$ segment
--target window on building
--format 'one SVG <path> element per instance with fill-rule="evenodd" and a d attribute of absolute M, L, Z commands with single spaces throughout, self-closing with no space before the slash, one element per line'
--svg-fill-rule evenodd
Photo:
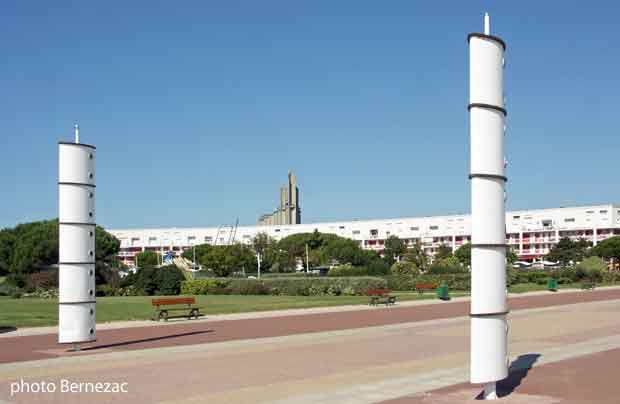
<path fill-rule="evenodd" d="M 519 220 L 520 218 L 520 216 L 513 216 L 513 220 Z"/>
<path fill-rule="evenodd" d="M 378 236 L 378 230 L 376 229 L 371 229 L 370 232 L 371 237 L 372 236 L 376 236 L 374 237 Z"/>
<path fill-rule="evenodd" d="M 544 220 L 542 220 L 542 224 L 543 228 L 548 228 L 552 227 L 552 220 L 546 219 Z"/>
<path fill-rule="evenodd" d="M 575 222 L 575 218 L 566 218 L 565 217 L 564 222 L 570 223 L 571 222 Z"/>
<path fill-rule="evenodd" d="M 345 228 L 345 226 L 339 226 L 339 229 L 344 230 Z"/>
<path fill-rule="evenodd" d="M 275 232 L 280 232 L 280 229 L 275 229 Z"/>
<path fill-rule="evenodd" d="M 600 210 L 600 214 L 606 214 L 609 212 L 606 210 Z"/>
<path fill-rule="evenodd" d="M 410 227 L 410 230 L 413 231 L 418 231 L 419 229 L 419 227 L 417 226 L 413 227 Z"/>
<path fill-rule="evenodd" d="M 360 230 L 353 230 L 352 233 L 354 235 L 358 235 L 360 234 Z"/>
<path fill-rule="evenodd" d="M 438 226 L 434 225 L 432 225 L 431 227 L 430 225 L 430 230 L 438 230 Z"/>

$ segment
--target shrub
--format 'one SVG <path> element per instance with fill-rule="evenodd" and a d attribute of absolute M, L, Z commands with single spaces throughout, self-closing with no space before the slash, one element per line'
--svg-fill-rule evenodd
<path fill-rule="evenodd" d="M 508 266 L 506 270 L 507 271 L 506 278 L 507 286 L 510 286 L 516 284 L 518 280 L 518 270 L 509 266 Z"/>
<path fill-rule="evenodd" d="M 5 282 L 4 283 L 0 283 L 0 296 L 10 296 L 14 293 L 20 291 L 18 290 L 20 289 L 13 285 L 12 285 Z"/>
<path fill-rule="evenodd" d="M 143 290 L 139 289 L 132 285 L 129 286 L 118 288 L 117 295 L 120 296 L 144 296 L 145 294 Z"/>
<path fill-rule="evenodd" d="M 390 271 L 390 267 L 384 260 L 380 259 L 375 259 L 368 263 L 366 267 L 366 271 L 367 275 L 371 276 L 375 276 L 388 275 Z"/>
<path fill-rule="evenodd" d="M 178 295 L 180 292 L 181 284 L 185 279 L 183 271 L 173 265 L 165 266 L 157 269 L 154 280 L 157 287 L 156 293 L 160 295 Z"/>
<path fill-rule="evenodd" d="M 204 295 L 212 293 L 218 289 L 223 289 L 227 287 L 227 282 L 215 279 L 196 279 L 192 280 L 187 280 L 182 282 L 180 292 L 185 295 Z"/>
<path fill-rule="evenodd" d="M 181 284 L 185 279 L 184 273 L 174 265 L 170 265 L 158 268 L 146 267 L 140 269 L 134 274 L 130 274 L 123 278 L 121 285 L 124 288 L 134 286 L 132 291 L 141 295 L 174 295 L 179 294 L 181 288 Z"/>
<path fill-rule="evenodd" d="M 445 284 L 452 290 L 468 291 L 471 287 L 471 278 L 469 273 L 465 273 L 463 274 L 452 274 L 434 275 L 430 274 L 420 275 L 416 277 L 406 276 L 386 276 L 387 285 L 391 290 L 409 291 L 414 290 L 416 283 L 433 283 L 438 285 Z"/>
<path fill-rule="evenodd" d="M 364 295 L 370 289 L 384 288 L 388 286 L 385 279 L 376 277 L 292 277 L 268 277 L 260 280 L 252 279 L 232 279 L 228 278 L 192 280 L 183 282 L 181 292 L 185 294 L 258 294 L 305 296 L 328 295 Z"/>
<path fill-rule="evenodd" d="M 390 273 L 395 276 L 408 276 L 413 277 L 419 275 L 419 270 L 415 263 L 407 261 L 401 261 L 393 264 L 390 269 Z"/>
<path fill-rule="evenodd" d="M 34 291 L 38 289 L 46 290 L 47 289 L 58 288 L 58 271 L 55 270 L 51 271 L 44 271 L 32 273 L 26 276 L 25 289 L 29 291 Z"/>
<path fill-rule="evenodd" d="M 110 296 L 116 296 L 118 293 L 118 289 L 110 285 L 98 285 L 96 288 L 96 295 L 97 297 Z"/>
<path fill-rule="evenodd" d="M 227 288 L 231 290 L 232 294 L 249 295 L 265 295 L 269 294 L 269 288 L 264 285 L 262 281 L 254 279 L 235 279 L 230 281 Z"/>
<path fill-rule="evenodd" d="M 368 275 L 368 269 L 365 267 L 357 267 L 350 264 L 345 264 L 343 265 L 339 265 L 331 268 L 328 273 L 328 276 L 335 277 L 360 276 Z"/>
<path fill-rule="evenodd" d="M 25 293 L 21 296 L 26 297 L 35 297 L 45 299 L 53 299 L 58 298 L 58 289 L 36 289 L 36 290 L 30 293 Z"/>
<path fill-rule="evenodd" d="M 585 278 L 597 282 L 601 281 L 603 278 L 603 272 L 607 269 L 607 265 L 601 258 L 594 256 L 585 259 L 580 263 L 576 266 L 576 272 L 581 279 Z"/>
<path fill-rule="evenodd" d="M 462 265 L 456 257 L 451 256 L 441 259 L 437 260 L 433 262 L 429 269 L 429 273 L 434 274 L 448 274 L 468 272 L 467 268 Z"/>

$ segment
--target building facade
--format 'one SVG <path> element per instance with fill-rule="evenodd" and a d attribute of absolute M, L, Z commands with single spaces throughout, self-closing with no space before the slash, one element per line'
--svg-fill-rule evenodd
<path fill-rule="evenodd" d="M 301 212 L 299 202 L 299 189 L 298 189 L 295 175 L 289 171 L 288 176 L 288 183 L 280 188 L 280 206 L 272 213 L 263 215 L 259 217 L 258 224 L 260 226 L 287 225 L 301 223 Z"/>
<path fill-rule="evenodd" d="M 263 232 L 277 240 L 293 234 L 317 231 L 354 239 L 364 248 L 381 252 L 388 237 L 396 236 L 402 239 L 410 246 L 419 243 L 431 257 L 442 244 L 455 249 L 471 241 L 470 215 L 441 216 L 304 224 L 243 226 L 236 228 L 179 228 L 129 229 L 107 230 L 121 241 L 120 260 L 129 266 L 133 265 L 135 254 L 144 251 L 174 251 L 178 256 L 184 250 L 203 243 L 222 245 L 237 242 L 249 244 L 258 233 Z M 587 206 L 516 211 L 506 212 L 506 241 L 521 260 L 530 261 L 542 258 L 561 237 L 568 237 L 575 240 L 582 238 L 590 241 L 595 245 L 602 240 L 620 234 L 620 205 L 607 204 Z"/>

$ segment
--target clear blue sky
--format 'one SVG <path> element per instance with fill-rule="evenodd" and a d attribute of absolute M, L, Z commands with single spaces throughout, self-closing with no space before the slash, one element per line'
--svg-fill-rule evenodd
<path fill-rule="evenodd" d="M 618 179 L 620 64 L 620 3 L 616 1 L 298 1 L 37 1 L 4 1 L 0 18 L 0 132 L 2 136 L 0 226 L 57 216 L 57 140 L 72 140 L 72 123 L 80 121 L 82 141 L 98 146 L 97 220 L 106 227 L 162 226 L 204 226 L 235 222 L 252 225 L 260 214 L 271 211 L 278 203 L 278 189 L 290 168 L 299 176 L 303 222 L 443 214 L 469 211 L 467 81 L 467 33 L 481 30 L 484 10 L 492 14 L 492 31 L 508 42 L 506 82 L 508 117 L 507 154 L 509 160 L 508 209 L 518 209 L 620 201 Z"/>

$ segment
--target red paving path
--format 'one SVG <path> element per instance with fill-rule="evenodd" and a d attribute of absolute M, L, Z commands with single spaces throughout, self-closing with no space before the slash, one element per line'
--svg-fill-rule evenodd
<path fill-rule="evenodd" d="M 158 326 L 137 327 L 107 330 L 98 330 L 98 342 L 82 345 L 83 350 L 80 355 L 105 352 L 208 343 L 244 339 L 249 339 L 358 328 L 463 316 L 468 315 L 470 303 L 466 301 L 428 305 L 381 308 L 366 310 L 299 315 L 264 318 L 207 322 L 190 322 Z M 57 343 L 57 334 L 47 334 L 30 336 L 0 338 L 0 363 L 24 361 L 50 358 L 68 355 Z M 620 299 L 620 288 L 595 291 L 538 295 L 509 299 L 510 308 L 513 310 L 615 299 Z"/>
<path fill-rule="evenodd" d="M 508 378 L 498 383 L 498 395 L 502 399 L 498 402 L 527 402 L 531 404 L 548 401 L 535 398 L 517 397 L 521 395 L 527 395 L 552 397 L 551 402 L 565 404 L 620 404 L 620 397 L 617 386 L 617 375 L 620 368 L 620 349 L 615 349 L 548 364 L 537 366 L 534 361 L 534 367 L 530 369 L 511 372 Z M 476 390 L 472 392 L 470 384 L 464 383 L 443 388 L 424 394 L 416 395 L 385 401 L 384 404 L 429 404 L 434 403 L 449 404 L 462 402 L 462 393 L 471 392 L 475 395 Z"/>

